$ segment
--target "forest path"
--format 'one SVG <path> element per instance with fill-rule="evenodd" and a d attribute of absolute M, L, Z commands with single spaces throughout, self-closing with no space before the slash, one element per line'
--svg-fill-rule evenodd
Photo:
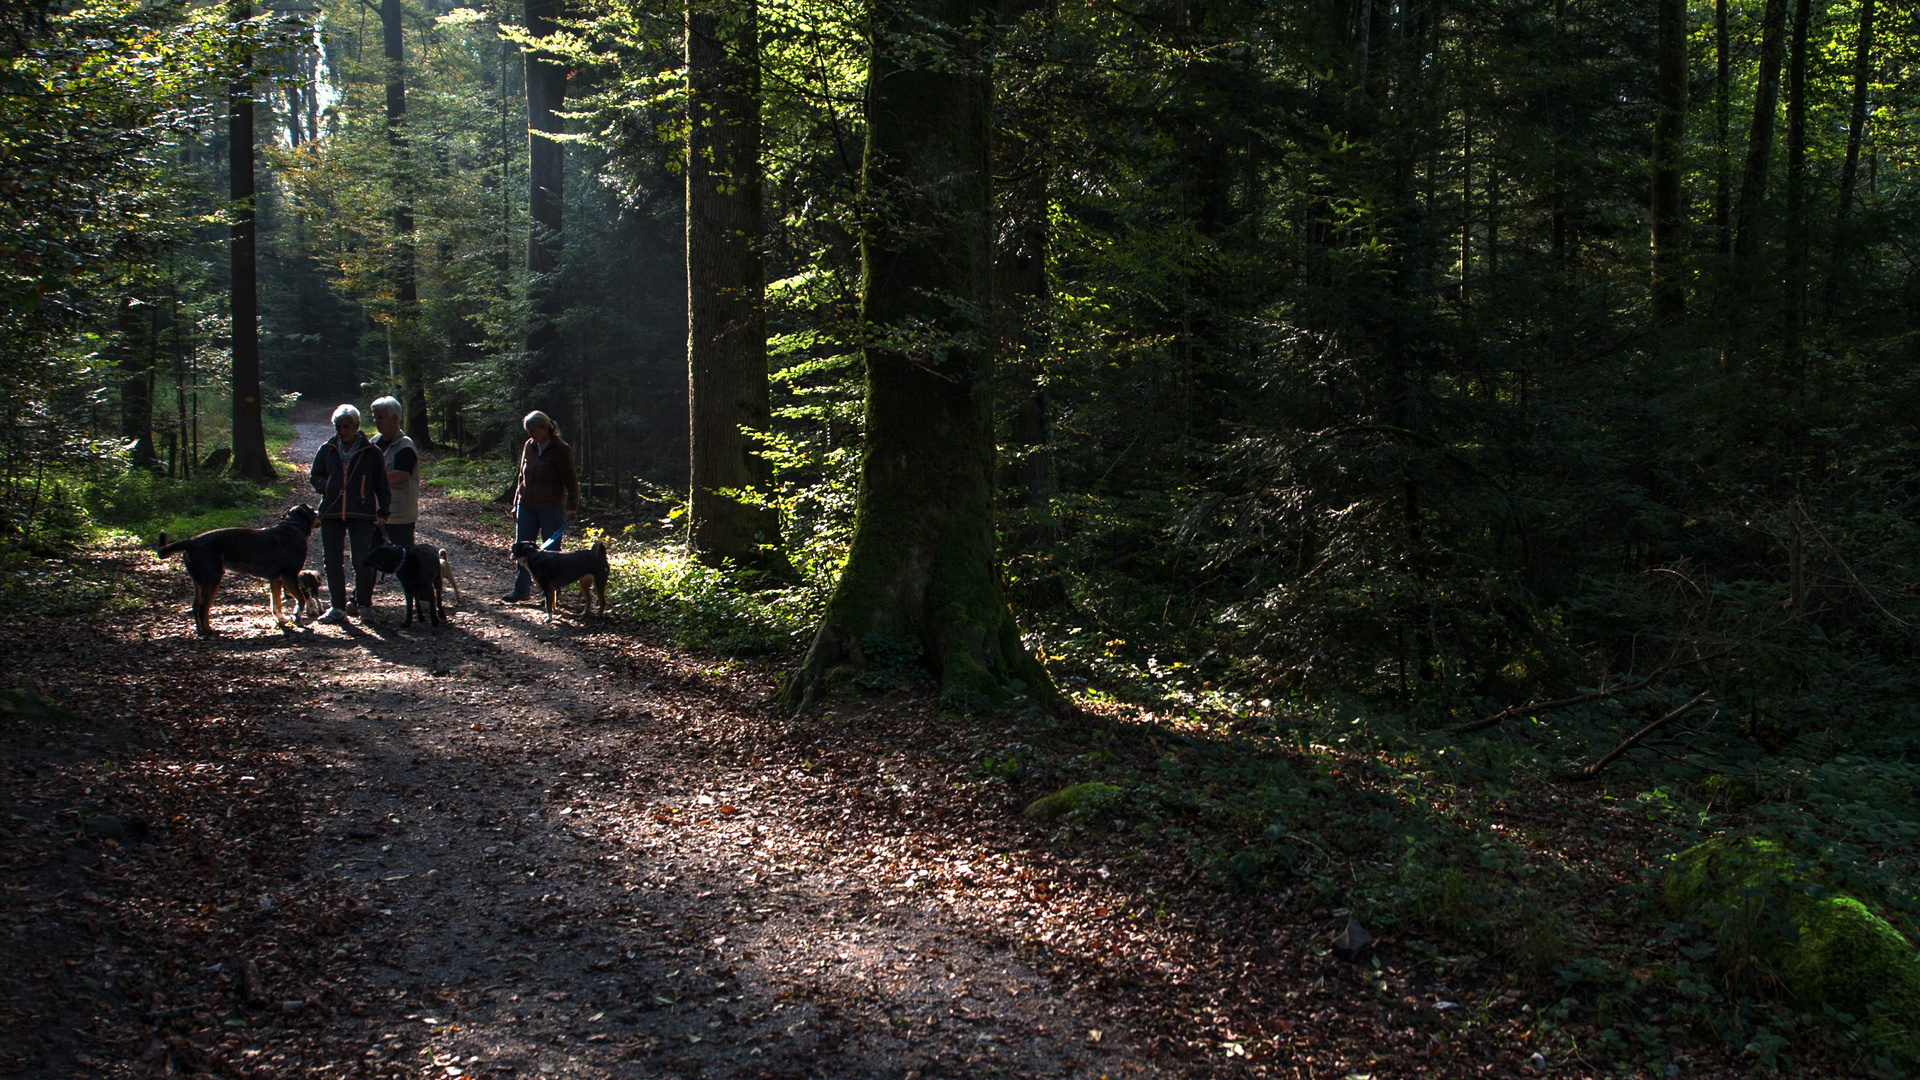
<path fill-rule="evenodd" d="M 397 585 L 385 583 L 374 623 L 275 631 L 252 584 L 226 591 L 215 613 L 224 637 L 207 645 L 189 642 L 184 617 L 161 618 L 175 648 L 217 652 L 230 682 L 292 680 L 313 690 L 241 717 L 278 763 L 230 762 L 288 795 L 302 889 L 321 881 L 350 930 L 326 941 L 323 972 L 268 961 L 259 926 L 248 932 L 265 987 L 255 996 L 313 1014 L 290 1044 L 235 1047 L 234 1060 L 270 1063 L 277 1075 L 326 1075 L 349 1065 L 363 1075 L 673 1076 L 1091 1076 L 1156 1072 L 1111 1024 L 1065 1000 L 1010 950 L 988 921 L 957 914 L 949 898 L 987 854 L 960 821 L 943 830 L 898 801 L 848 807 L 845 788 L 818 767 L 822 750 L 787 736 L 786 719 L 763 707 L 765 676 L 711 667 L 568 610 L 549 626 L 537 607 L 493 601 L 509 582 L 504 514 L 444 498 L 426 488 L 419 539 L 448 549 L 465 597 L 444 628 L 402 628 Z M 303 460 L 332 429 L 302 411 Z M 271 889 L 244 906 L 271 911 Z M 168 566 L 174 592 L 184 595 L 184 577 Z M 1003 854 L 1000 875 L 1023 876 Z"/>

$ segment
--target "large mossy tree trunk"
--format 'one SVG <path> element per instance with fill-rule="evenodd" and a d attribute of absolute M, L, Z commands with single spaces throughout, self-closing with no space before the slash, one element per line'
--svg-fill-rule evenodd
<path fill-rule="evenodd" d="M 236 475 L 263 482 L 276 477 L 265 441 L 258 329 L 258 298 L 255 201 L 254 85 L 249 62 L 229 93 L 230 194 L 233 214 L 230 232 L 231 280 L 232 468 Z M 245 1 L 230 5 L 229 14 L 237 29 L 251 18 L 251 4 Z"/>
<path fill-rule="evenodd" d="M 690 463 L 689 550 L 702 563 L 727 561 L 782 572 L 786 561 L 779 555 L 778 514 L 724 493 L 761 487 L 768 475 L 749 432 L 768 428 L 770 421 L 764 294 L 757 3 L 752 0 L 701 0 L 686 9 L 687 120 L 689 128 L 685 161 Z"/>
<path fill-rule="evenodd" d="M 1026 651 L 1007 604 L 994 523 L 994 402 L 988 293 L 992 259 L 991 80 L 975 32 L 988 8 L 977 0 L 874 0 L 863 182 L 868 210 L 862 238 L 862 315 L 865 326 L 866 428 L 855 527 L 848 560 L 803 665 L 785 689 L 787 701 L 802 708 L 822 695 L 835 672 L 860 673 L 872 660 L 891 666 L 919 653 L 939 680 L 943 705 L 975 712 L 1001 703 L 1012 690 L 1051 705 L 1059 698 L 1043 667 Z"/>

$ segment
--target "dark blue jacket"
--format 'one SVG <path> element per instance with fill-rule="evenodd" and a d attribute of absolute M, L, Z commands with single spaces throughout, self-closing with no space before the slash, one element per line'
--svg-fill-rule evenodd
<path fill-rule="evenodd" d="M 337 438 L 327 440 L 315 455 L 310 472 L 310 484 L 321 496 L 320 515 L 323 520 L 371 519 L 389 514 L 391 496 L 384 454 L 363 433 L 359 433 L 343 454 Z"/>

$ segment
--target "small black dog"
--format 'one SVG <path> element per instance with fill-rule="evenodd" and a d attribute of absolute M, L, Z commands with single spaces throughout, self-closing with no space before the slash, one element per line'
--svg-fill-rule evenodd
<path fill-rule="evenodd" d="M 404 626 L 412 626 L 417 607 L 423 620 L 431 624 L 444 624 L 440 553 L 434 546 L 423 544 L 405 547 L 384 541 L 367 554 L 367 565 L 380 572 L 395 577 L 401 584 L 405 597 L 407 616 Z"/>
<path fill-rule="evenodd" d="M 208 531 L 170 544 L 162 532 L 156 550 L 161 557 L 184 551 L 184 564 L 196 588 L 192 611 L 200 637 L 214 636 L 208 613 L 225 571 L 230 569 L 266 579 L 270 587 L 272 611 L 277 622 L 286 622 L 282 606 L 283 592 L 297 598 L 303 590 L 298 578 L 306 563 L 309 537 L 319 520 L 319 514 L 305 503 L 289 509 L 280 524 L 268 529 L 227 528 Z"/>
<path fill-rule="evenodd" d="M 561 589 L 578 582 L 588 615 L 593 613 L 593 595 L 589 593 L 588 578 L 592 578 L 601 613 L 605 613 L 605 590 L 610 570 L 605 544 L 597 540 L 589 551 L 542 551 L 533 541 L 522 541 L 513 545 L 511 557 L 530 572 L 543 595 L 548 623 L 552 621 L 556 606 L 557 593 Z"/>

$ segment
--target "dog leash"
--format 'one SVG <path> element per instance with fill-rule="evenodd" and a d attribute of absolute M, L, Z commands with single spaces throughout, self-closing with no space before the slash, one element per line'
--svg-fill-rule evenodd
<path fill-rule="evenodd" d="M 561 526 L 541 545 L 538 550 L 543 551 L 547 551 L 552 550 L 554 546 L 561 538 L 570 526 L 572 522 L 563 522 Z"/>

